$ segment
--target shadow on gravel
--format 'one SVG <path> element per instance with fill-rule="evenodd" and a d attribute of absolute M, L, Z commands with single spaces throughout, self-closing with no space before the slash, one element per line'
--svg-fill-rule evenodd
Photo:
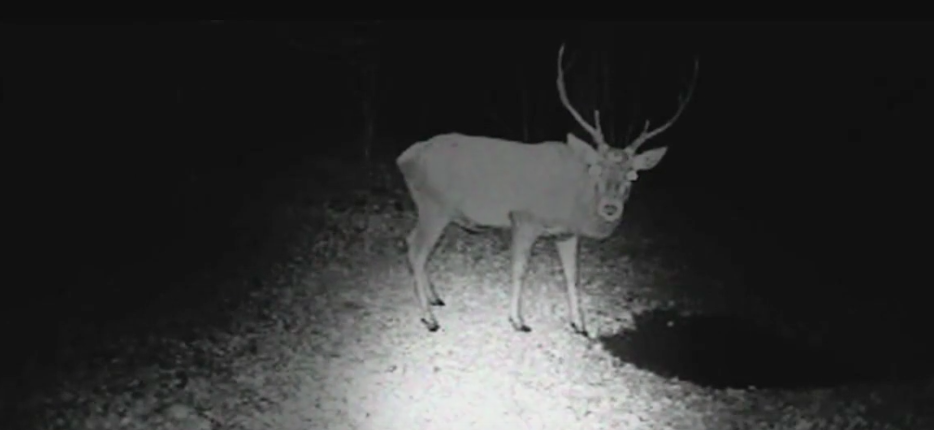
<path fill-rule="evenodd" d="M 881 339 L 877 342 L 867 335 L 862 340 L 859 349 L 809 345 L 806 340 L 780 335 L 777 329 L 770 329 L 750 320 L 728 315 L 682 315 L 673 310 L 653 310 L 635 316 L 636 329 L 599 338 L 606 350 L 623 361 L 657 374 L 716 388 L 743 388 L 754 386 L 758 388 L 805 389 L 834 386 L 860 382 L 915 379 L 931 376 L 932 353 L 920 354 L 915 347 L 911 352 L 894 353 L 895 349 L 877 345 L 888 343 Z"/>

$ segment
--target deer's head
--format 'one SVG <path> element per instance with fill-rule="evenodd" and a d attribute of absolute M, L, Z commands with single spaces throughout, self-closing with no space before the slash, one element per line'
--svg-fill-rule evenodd
<path fill-rule="evenodd" d="M 667 122 L 654 129 L 649 129 L 650 122 L 647 120 L 641 133 L 630 143 L 622 148 L 612 146 L 607 143 L 601 129 L 599 109 L 594 110 L 594 125 L 589 124 L 571 105 L 565 87 L 563 62 L 564 44 L 559 48 L 557 84 L 560 99 L 563 105 L 580 125 L 592 136 L 593 144 L 588 143 L 571 133 L 567 134 L 567 144 L 586 165 L 598 198 L 596 212 L 606 222 L 617 222 L 621 217 L 633 183 L 638 177 L 640 171 L 652 169 L 658 164 L 667 152 L 667 147 L 656 148 L 637 154 L 636 151 L 647 141 L 668 129 L 679 117 L 693 94 L 697 79 L 699 63 L 696 59 L 693 77 L 686 96 L 680 96 L 678 110 Z"/>

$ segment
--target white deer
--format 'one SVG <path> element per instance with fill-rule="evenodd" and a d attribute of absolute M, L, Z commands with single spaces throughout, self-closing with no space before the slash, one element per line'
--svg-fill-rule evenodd
<path fill-rule="evenodd" d="M 422 321 L 429 331 L 436 331 L 440 327 L 430 307 L 444 305 L 426 272 L 426 263 L 447 225 L 453 223 L 473 231 L 486 227 L 511 229 L 512 285 L 509 319 L 514 330 L 525 332 L 532 330 L 523 322 L 521 299 L 526 268 L 531 249 L 537 239 L 544 236 L 554 238 L 566 279 L 569 316 L 572 329 L 577 333 L 587 335 L 580 306 L 577 279 L 578 240 L 580 236 L 598 239 L 607 238 L 620 223 L 632 185 L 640 172 L 654 168 L 666 154 L 666 147 L 635 153 L 644 143 L 668 129 L 680 116 L 691 97 L 696 85 L 698 61 L 686 96 L 679 97 L 679 106 L 673 117 L 657 128 L 650 130 L 648 120 L 638 137 L 624 148 L 611 147 L 605 140 L 600 125 L 599 110 L 594 112 L 594 125 L 587 123 L 571 104 L 565 88 L 562 61 L 564 49 L 563 44 L 558 51 L 557 84 L 560 101 L 573 117 L 590 135 L 596 147 L 569 133 L 566 142 L 553 141 L 531 144 L 495 138 L 452 133 L 439 135 L 412 145 L 397 158 L 397 164 L 417 209 L 418 223 L 407 238 L 409 263 L 415 279 L 415 286 Z"/>

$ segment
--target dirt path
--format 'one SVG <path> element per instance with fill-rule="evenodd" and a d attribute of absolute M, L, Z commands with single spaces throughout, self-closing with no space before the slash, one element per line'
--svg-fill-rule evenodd
<path fill-rule="evenodd" d="M 410 213 L 383 211 L 352 228 L 327 228 L 304 239 L 291 258 L 273 266 L 227 328 L 184 338 L 119 339 L 109 365 L 91 372 L 71 374 L 27 406 L 44 428 L 249 429 L 652 429 L 787 429 L 920 428 L 930 422 L 913 422 L 918 405 L 905 402 L 895 410 L 884 400 L 931 387 L 881 386 L 795 392 L 748 390 L 715 390 L 659 376 L 614 359 L 599 342 L 573 335 L 567 328 L 561 273 L 552 249 L 543 244 L 535 248 L 530 269 L 525 314 L 533 333 L 514 333 L 507 323 L 507 255 L 498 236 L 450 234 L 429 267 L 448 306 L 436 311 L 443 330 L 429 334 L 417 320 L 411 284 L 397 240 L 413 221 Z M 650 235 L 627 234 L 627 241 L 585 246 L 582 250 L 583 305 L 592 339 L 632 325 L 632 316 L 643 310 L 699 304 L 677 282 L 686 282 L 671 267 L 652 257 Z M 620 258 L 619 248 L 626 247 L 643 258 Z M 351 223 L 343 216 L 331 225 Z"/>

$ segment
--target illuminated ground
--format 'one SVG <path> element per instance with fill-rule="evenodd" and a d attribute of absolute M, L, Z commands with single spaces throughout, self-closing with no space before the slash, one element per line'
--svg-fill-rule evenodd
<path fill-rule="evenodd" d="M 752 319 L 757 309 L 735 310 L 739 305 L 716 295 L 724 286 L 673 261 L 647 223 L 639 221 L 640 208 L 618 236 L 602 244 L 588 243 L 582 248 L 581 279 L 585 281 L 583 301 L 591 340 L 568 331 L 560 268 L 553 248 L 542 242 L 534 249 L 524 311 L 532 333 L 513 333 L 507 321 L 508 255 L 502 235 L 450 232 L 428 266 L 447 306 L 435 312 L 443 329 L 432 335 L 417 320 L 412 286 L 399 241 L 414 222 L 414 214 L 394 196 L 381 198 L 377 207 L 293 205 L 279 213 L 281 224 L 304 227 L 291 233 L 290 255 L 262 269 L 186 280 L 192 290 L 212 282 L 232 291 L 248 291 L 247 298 L 229 308 L 223 323 L 204 324 L 211 312 L 184 302 L 184 296 L 176 296 L 178 312 L 150 336 L 113 335 L 96 356 L 107 364 L 74 361 L 62 375 L 34 372 L 35 378 L 49 381 L 20 413 L 45 428 L 246 429 L 759 429 L 871 429 L 924 428 L 933 422 L 920 411 L 934 393 L 930 383 L 843 380 L 818 388 L 719 388 L 714 380 L 685 381 L 689 375 L 711 377 L 710 359 L 696 343 L 688 343 L 693 315 L 720 315 L 728 311 Z M 723 354 L 725 381 L 736 364 Z M 710 342 L 710 348 L 723 352 L 730 345 Z M 705 369 L 681 369 L 685 362 Z M 764 360 L 768 365 L 794 364 Z"/>

